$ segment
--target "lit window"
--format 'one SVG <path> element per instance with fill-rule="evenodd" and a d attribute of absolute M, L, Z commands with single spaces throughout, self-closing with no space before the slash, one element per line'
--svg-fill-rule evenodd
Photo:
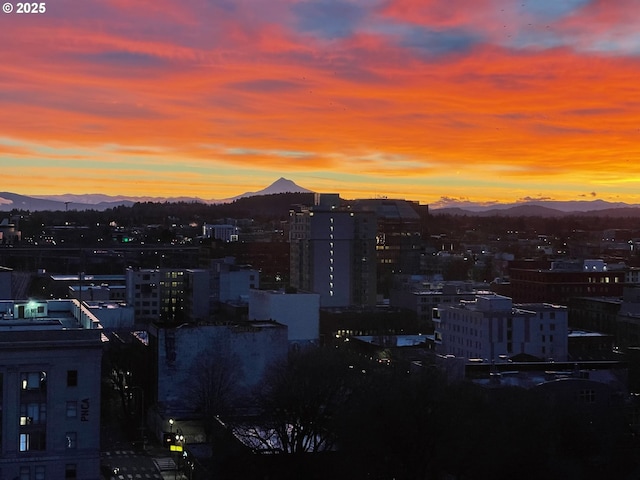
<path fill-rule="evenodd" d="M 33 424 L 38 424 L 45 423 L 46 419 L 46 403 L 30 403 L 26 404 L 20 404 L 20 425 L 23 426 Z"/>
<path fill-rule="evenodd" d="M 69 449 L 75 449 L 77 446 L 77 432 L 67 432 L 65 436 L 66 442 L 65 440 L 66 448 Z"/>
<path fill-rule="evenodd" d="M 45 386 L 46 376 L 46 372 L 23 372 L 21 375 L 21 384 L 22 390 L 36 390 L 40 389 Z"/>
<path fill-rule="evenodd" d="M 21 433 L 19 439 L 19 448 L 20 452 L 24 452 L 29 450 L 30 442 L 30 435 L 26 433 Z"/>

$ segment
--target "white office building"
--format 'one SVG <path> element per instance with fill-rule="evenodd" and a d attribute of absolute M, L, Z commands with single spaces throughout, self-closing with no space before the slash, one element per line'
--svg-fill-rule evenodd
<path fill-rule="evenodd" d="M 280 291 L 252 290 L 249 295 L 249 301 L 248 316 L 249 320 L 274 320 L 288 327 L 288 339 L 290 343 L 305 344 L 317 342 L 319 338 L 319 295 L 314 293 L 287 293 Z"/>
<path fill-rule="evenodd" d="M 568 353 L 568 316 L 566 307 L 542 303 L 513 305 L 511 298 L 493 294 L 483 294 L 470 301 L 461 301 L 454 305 L 442 305 L 434 309 L 433 318 L 435 329 L 436 352 L 440 354 L 492 362 L 504 360 L 519 355 L 526 355 L 545 360 L 566 361 Z"/>

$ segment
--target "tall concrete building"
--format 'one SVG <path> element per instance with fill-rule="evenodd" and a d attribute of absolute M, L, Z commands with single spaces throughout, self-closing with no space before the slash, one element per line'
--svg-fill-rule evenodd
<path fill-rule="evenodd" d="M 299 290 L 320 294 L 320 307 L 339 307 L 355 305 L 376 305 L 376 273 L 375 248 L 376 218 L 374 212 L 356 212 L 341 207 L 338 194 L 316 194 L 314 207 L 296 207 L 290 211 L 290 284 Z"/>
<path fill-rule="evenodd" d="M 358 199 L 350 203 L 351 210 L 358 212 L 370 212 L 375 214 L 376 228 L 375 236 L 376 240 L 377 284 L 378 293 L 388 298 L 390 291 L 393 276 L 401 274 L 420 274 L 420 255 L 422 247 L 422 220 L 419 212 L 428 212 L 428 206 L 410 201 L 398 199 L 376 198 L 374 199 Z"/>
<path fill-rule="evenodd" d="M 100 479 L 100 407 L 101 362 L 104 337 L 97 320 L 89 311 L 81 311 L 78 302 L 67 300 L 56 301 L 0 302 L 0 479 Z"/>

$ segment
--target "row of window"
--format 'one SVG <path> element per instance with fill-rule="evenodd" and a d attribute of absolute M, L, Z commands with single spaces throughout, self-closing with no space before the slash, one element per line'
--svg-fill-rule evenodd
<path fill-rule="evenodd" d="M 35 372 L 21 372 L 21 390 L 42 390 L 46 389 L 47 372 L 43 371 L 39 371 Z M 78 370 L 68 370 L 66 378 L 67 387 L 76 387 L 78 384 Z"/>
<path fill-rule="evenodd" d="M 549 324 L 548 323 L 550 331 L 555 331 L 555 324 L 553 323 Z M 543 331 L 544 329 L 545 324 L 541 323 L 538 330 Z M 555 317 L 551 317 L 552 320 Z"/>
<path fill-rule="evenodd" d="M 43 431 L 35 431 L 37 432 L 19 433 L 19 452 L 40 451 L 44 451 L 46 448 L 46 433 Z M 65 432 L 65 449 L 77 449 L 77 432 Z"/>

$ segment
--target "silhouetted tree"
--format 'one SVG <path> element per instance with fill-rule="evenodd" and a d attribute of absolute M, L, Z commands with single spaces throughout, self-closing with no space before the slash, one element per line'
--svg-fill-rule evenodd
<path fill-rule="evenodd" d="M 207 441 L 211 441 L 211 437 L 218 419 L 233 415 L 244 392 L 242 387 L 244 375 L 240 359 L 232 353 L 227 351 L 220 351 L 201 359 L 194 367 L 194 374 L 188 389 L 190 401 L 199 414 L 204 426 Z"/>
<path fill-rule="evenodd" d="M 312 347 L 298 351 L 292 351 L 285 363 L 273 366 L 265 381 L 259 390 L 257 403 L 261 414 L 258 424 L 249 428 L 241 426 L 236 427 L 237 433 L 262 448 L 284 453 L 322 452 L 333 449 L 336 439 L 335 416 L 355 387 L 362 367 L 357 366 L 351 354 L 326 347 L 320 348 Z"/>
<path fill-rule="evenodd" d="M 431 369 L 409 374 L 406 368 L 382 367 L 364 373 L 366 381 L 352 394 L 337 423 L 339 427 L 339 447 L 346 457 L 358 462 L 357 470 L 362 473 L 361 478 L 381 479 L 385 478 L 408 479 L 429 478 L 429 474 L 436 471 L 436 444 L 439 430 L 437 410 L 445 386 L 440 376 Z"/>

